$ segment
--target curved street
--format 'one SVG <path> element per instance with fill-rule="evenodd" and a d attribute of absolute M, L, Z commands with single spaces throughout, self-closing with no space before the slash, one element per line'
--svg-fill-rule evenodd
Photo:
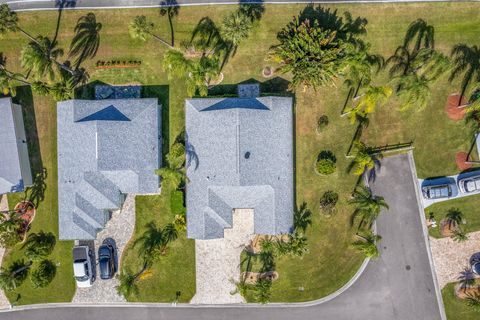
<path fill-rule="evenodd" d="M 422 213 L 418 203 L 412 155 L 403 154 L 382 160 L 382 167 L 372 188 L 378 194 L 384 196 L 390 207 L 390 211 L 382 213 L 377 223 L 377 231 L 382 237 L 379 259 L 370 262 L 357 281 L 343 293 L 330 301 L 319 304 L 276 305 L 258 306 L 206 306 L 180 305 L 176 307 L 168 307 L 164 305 L 153 305 L 97 306 L 93 307 L 52 305 L 46 308 L 18 308 L 0 315 L 2 320 L 31 319 L 68 320 L 98 319 L 107 320 L 130 319 L 170 319 L 174 320 L 227 319 L 320 319 L 353 320 L 378 319 L 387 320 L 434 320 L 445 319 L 441 298 L 432 271 L 429 252 L 424 234 L 425 230 L 421 217 Z"/>

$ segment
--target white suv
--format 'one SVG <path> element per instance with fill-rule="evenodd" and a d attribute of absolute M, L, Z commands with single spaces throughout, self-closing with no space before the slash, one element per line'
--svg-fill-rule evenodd
<path fill-rule="evenodd" d="M 73 249 L 73 264 L 74 276 L 76 281 L 77 287 L 82 288 L 93 286 L 92 285 L 94 278 L 92 270 L 91 257 L 92 253 L 88 246 L 75 246 Z"/>

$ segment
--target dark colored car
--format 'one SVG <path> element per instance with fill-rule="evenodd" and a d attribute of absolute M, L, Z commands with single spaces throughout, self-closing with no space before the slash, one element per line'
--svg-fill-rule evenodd
<path fill-rule="evenodd" d="M 113 276 L 115 272 L 114 250 L 112 246 L 108 244 L 103 244 L 105 245 L 100 246 L 98 250 L 98 254 L 100 274 L 100 278 L 104 280 L 111 279 Z"/>
<path fill-rule="evenodd" d="M 480 261 L 476 261 L 478 262 L 474 262 L 471 266 L 472 270 L 475 274 L 480 275 Z"/>

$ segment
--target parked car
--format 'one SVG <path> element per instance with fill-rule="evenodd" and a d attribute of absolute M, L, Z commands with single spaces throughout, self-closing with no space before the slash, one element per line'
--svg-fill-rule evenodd
<path fill-rule="evenodd" d="M 440 185 L 436 185 L 426 186 L 422 188 L 422 191 L 424 198 L 429 199 L 433 199 L 448 198 L 452 196 L 452 185 L 448 184 L 444 184 Z"/>
<path fill-rule="evenodd" d="M 73 248 L 73 263 L 74 275 L 76 282 L 77 286 L 80 288 L 90 287 L 94 280 L 94 276 L 92 271 L 92 267 L 91 258 L 92 253 L 88 246 L 77 246 Z"/>
<path fill-rule="evenodd" d="M 111 279 L 115 273 L 114 250 L 112 246 L 108 244 L 103 244 L 105 245 L 100 246 L 98 251 L 100 275 L 100 278 L 104 280 Z"/>
<path fill-rule="evenodd" d="M 461 191 L 461 192 L 466 193 L 472 193 L 470 192 L 480 191 L 480 174 L 478 175 L 461 179 L 458 181 L 458 185 Z"/>

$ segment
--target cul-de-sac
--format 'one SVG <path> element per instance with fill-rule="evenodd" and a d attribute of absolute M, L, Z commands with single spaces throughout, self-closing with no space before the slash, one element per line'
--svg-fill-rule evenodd
<path fill-rule="evenodd" d="M 480 320 L 480 1 L 381 1 L 157 0 L 0 0 L 0 319 L 48 320 L 135 319 L 196 320 L 200 319 L 397 320 Z"/>

